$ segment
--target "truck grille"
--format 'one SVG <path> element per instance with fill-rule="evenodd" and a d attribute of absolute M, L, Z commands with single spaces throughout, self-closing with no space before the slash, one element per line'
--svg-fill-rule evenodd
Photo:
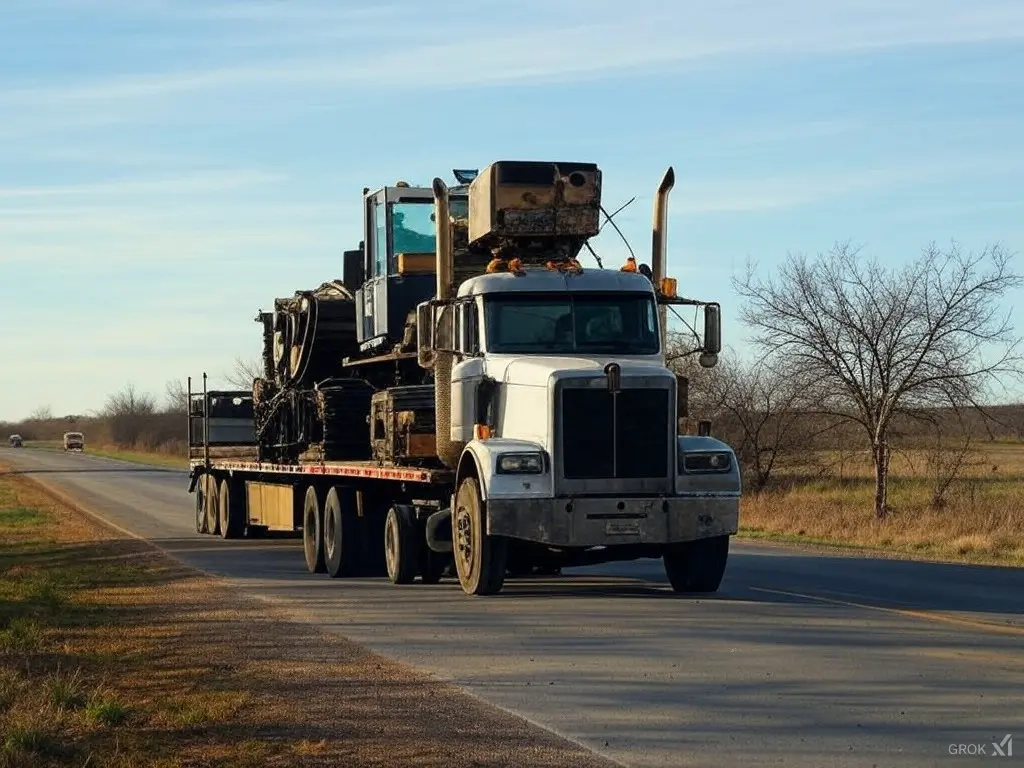
<path fill-rule="evenodd" d="M 672 418 L 669 390 L 652 388 L 624 389 L 614 394 L 606 389 L 565 388 L 562 392 L 562 412 L 561 435 L 563 477 L 568 480 L 605 479 L 662 479 L 668 476 L 671 457 L 669 423 Z"/>

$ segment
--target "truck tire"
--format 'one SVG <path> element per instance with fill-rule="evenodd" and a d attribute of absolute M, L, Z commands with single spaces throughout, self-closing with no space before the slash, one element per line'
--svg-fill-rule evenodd
<path fill-rule="evenodd" d="M 214 535 L 219 535 L 220 531 L 218 508 L 218 482 L 216 477 L 208 473 L 204 475 L 207 483 L 205 494 L 204 502 L 206 521 L 206 533 Z"/>
<path fill-rule="evenodd" d="M 239 538 L 244 528 L 244 501 L 235 494 L 231 493 L 232 480 L 225 478 L 220 481 L 218 496 L 218 511 L 220 535 L 225 539 L 232 539 Z"/>
<path fill-rule="evenodd" d="M 728 557 L 730 536 L 724 535 L 670 545 L 662 555 L 666 574 L 674 591 L 681 593 L 712 593 L 718 590 L 724 575 Z"/>
<path fill-rule="evenodd" d="M 359 547 L 360 541 L 357 519 L 355 513 L 355 503 L 354 494 L 350 489 L 336 486 L 331 488 L 327 495 L 324 506 L 324 550 L 327 573 L 333 578 L 344 577 L 352 577 L 360 575 L 362 559 Z"/>
<path fill-rule="evenodd" d="M 195 494 L 195 529 L 198 534 L 204 534 L 208 532 L 207 528 L 206 503 L 207 481 L 208 476 L 204 473 L 199 478 L 196 485 Z"/>
<path fill-rule="evenodd" d="M 393 505 L 387 512 L 384 529 L 384 545 L 387 574 L 390 581 L 395 584 L 409 584 L 413 582 L 420 568 L 420 552 L 421 544 L 417 535 L 418 529 L 414 509 L 407 505 Z"/>
<path fill-rule="evenodd" d="M 486 517 L 477 479 L 471 476 L 463 479 L 458 488 L 452 520 L 453 555 L 460 584 L 464 592 L 471 595 L 489 595 L 498 593 L 502 589 L 506 573 L 507 543 L 504 538 L 487 534 L 485 529 Z"/>
<path fill-rule="evenodd" d="M 327 571 L 324 549 L 323 522 L 324 514 L 321 509 L 315 486 L 311 485 L 307 488 L 304 500 L 302 532 L 305 560 L 309 573 L 319 574 Z"/>

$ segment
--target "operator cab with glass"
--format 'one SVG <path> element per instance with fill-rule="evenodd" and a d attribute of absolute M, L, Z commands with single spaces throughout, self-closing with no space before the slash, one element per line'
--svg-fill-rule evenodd
<path fill-rule="evenodd" d="M 356 313 L 361 320 L 357 327 L 357 339 L 362 350 L 389 346 L 401 340 L 409 312 L 420 302 L 432 299 L 436 288 L 436 237 L 435 206 L 431 188 L 412 188 L 404 182 L 397 182 L 395 186 L 385 187 L 373 192 L 364 189 L 364 242 L 358 250 L 346 252 L 346 285 L 362 285 L 355 293 Z M 464 218 L 468 216 L 468 189 L 452 189 L 451 215 Z M 351 275 L 354 270 L 362 274 Z"/>

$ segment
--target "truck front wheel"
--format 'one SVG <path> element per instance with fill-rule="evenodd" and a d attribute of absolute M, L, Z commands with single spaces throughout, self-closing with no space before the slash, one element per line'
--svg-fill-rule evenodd
<path fill-rule="evenodd" d="M 712 593 L 718 590 L 724 574 L 728 557 L 730 536 L 725 535 L 669 545 L 663 555 L 665 570 L 674 592 L 705 593 Z"/>
<path fill-rule="evenodd" d="M 486 595 L 499 593 L 502 588 L 505 576 L 507 557 L 507 543 L 504 538 L 490 535 L 485 531 L 486 517 L 477 479 L 473 477 L 466 477 L 459 486 L 452 521 L 453 554 L 460 584 L 464 592 L 471 595 Z"/>

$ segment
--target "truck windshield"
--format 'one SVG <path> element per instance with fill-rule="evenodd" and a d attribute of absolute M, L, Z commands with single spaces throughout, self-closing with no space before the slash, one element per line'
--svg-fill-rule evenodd
<path fill-rule="evenodd" d="M 653 298 L 647 294 L 616 293 L 612 294 L 581 293 L 572 295 L 558 294 L 505 294 L 488 296 L 485 300 L 485 317 L 488 352 L 501 353 L 628 355 L 650 355 L 659 353 L 659 329 Z"/>

